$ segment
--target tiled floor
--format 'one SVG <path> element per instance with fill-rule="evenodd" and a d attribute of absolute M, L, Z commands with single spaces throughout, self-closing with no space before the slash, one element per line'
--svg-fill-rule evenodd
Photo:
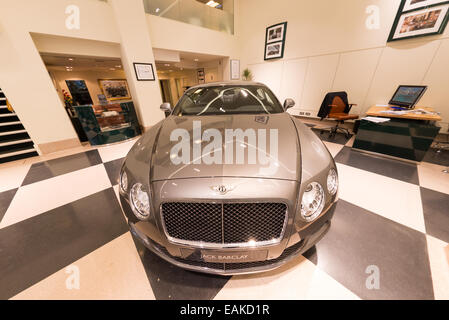
<path fill-rule="evenodd" d="M 0 299 L 264 299 L 449 299 L 449 260 L 446 255 L 449 239 L 449 175 L 442 173 L 443 165 L 449 165 L 445 154 L 439 159 L 433 153 L 427 156 L 428 161 L 418 165 L 366 155 L 351 150 L 353 140 L 340 135 L 333 140 L 322 138 L 336 160 L 340 177 L 340 198 L 330 231 L 314 248 L 279 269 L 261 274 L 229 277 L 214 276 L 184 271 L 163 261 L 134 240 L 129 232 L 117 198 L 117 179 L 122 161 L 135 140 L 96 149 L 88 146 L 48 156 L 29 159 L 0 166 Z M 379 271 L 379 289 L 368 289 L 366 285 L 373 266 Z"/>

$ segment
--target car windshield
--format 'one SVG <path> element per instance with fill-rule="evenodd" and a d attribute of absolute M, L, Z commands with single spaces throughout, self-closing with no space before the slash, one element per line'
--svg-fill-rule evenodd
<path fill-rule="evenodd" d="M 190 115 L 212 115 L 235 114 L 261 114 L 282 113 L 284 111 L 277 99 L 269 89 L 264 86 L 250 85 L 242 85 L 240 86 L 216 86 L 193 88 L 186 92 L 175 107 L 173 114 L 177 116 Z"/>

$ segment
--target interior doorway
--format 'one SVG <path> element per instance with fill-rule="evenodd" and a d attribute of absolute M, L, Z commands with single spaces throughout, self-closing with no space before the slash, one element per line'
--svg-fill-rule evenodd
<path fill-rule="evenodd" d="M 189 52 L 185 52 L 165 50 L 160 54 L 155 50 L 156 69 L 160 83 L 161 94 L 164 102 L 169 102 L 173 107 L 177 103 L 187 89 L 202 83 L 207 83 L 223 81 L 223 69 L 224 61 L 227 57 Z"/>
<path fill-rule="evenodd" d="M 50 53 L 41 53 L 42 59 L 48 71 L 57 92 L 61 100 L 61 106 L 64 107 L 81 142 L 87 142 L 88 138 L 85 133 L 74 107 L 87 105 L 96 106 L 105 105 L 109 103 L 120 103 L 132 100 L 130 92 L 120 58 L 109 57 L 87 56 Z"/>
<path fill-rule="evenodd" d="M 167 80 L 160 80 L 160 86 L 162 98 L 163 103 L 167 102 L 171 104 L 173 107 L 173 100 L 171 95 L 172 93 L 170 84 L 170 80 L 166 79 Z"/>

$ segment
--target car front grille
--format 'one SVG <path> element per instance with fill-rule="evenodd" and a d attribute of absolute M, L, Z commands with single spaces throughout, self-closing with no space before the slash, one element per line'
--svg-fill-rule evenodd
<path fill-rule="evenodd" d="M 283 234 L 287 218 L 287 206 L 283 203 L 197 203 L 170 202 L 162 204 L 161 209 L 162 218 L 166 234 L 172 241 L 187 244 L 202 243 L 219 245 L 246 244 L 254 245 L 255 244 L 275 243 L 279 241 Z"/>

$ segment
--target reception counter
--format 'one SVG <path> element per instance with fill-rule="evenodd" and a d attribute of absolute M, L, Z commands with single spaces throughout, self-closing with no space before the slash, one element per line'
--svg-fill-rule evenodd
<path fill-rule="evenodd" d="M 137 136 L 141 134 L 140 126 L 138 121 L 133 102 L 131 100 L 126 102 L 103 105 L 93 105 L 75 106 L 74 108 L 81 123 L 84 131 L 91 145 L 103 145 L 126 140 Z"/>
<path fill-rule="evenodd" d="M 359 150 L 418 162 L 422 161 L 424 157 L 441 128 L 435 125 L 435 121 L 442 120 L 437 114 L 404 114 L 400 115 L 388 114 L 381 111 L 390 109 L 387 107 L 380 107 L 376 106 L 371 108 L 366 114 L 370 116 L 390 118 L 388 122 L 377 123 L 362 119 L 352 148 Z M 433 110 L 429 108 L 424 108 L 428 111 Z"/>

